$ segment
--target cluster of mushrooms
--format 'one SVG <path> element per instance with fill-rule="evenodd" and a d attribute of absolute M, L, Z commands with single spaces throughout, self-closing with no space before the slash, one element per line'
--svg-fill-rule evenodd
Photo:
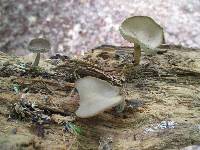
<path fill-rule="evenodd" d="M 75 86 L 79 94 L 80 98 L 80 105 L 77 111 L 76 110 L 76 115 L 81 118 L 87 118 L 92 117 L 106 110 L 119 106 L 120 106 L 122 112 L 124 108 L 125 101 L 122 95 L 120 95 L 120 88 L 113 86 L 109 83 L 105 81 L 101 80 L 97 78 L 88 76 L 80 79 L 76 81 Z M 141 48 L 148 55 L 156 54 L 157 50 L 157 47 L 161 45 L 164 41 L 164 37 L 163 28 L 155 22 L 152 18 L 145 16 L 136 16 L 125 19 L 122 23 L 119 30 L 123 38 L 131 43 L 134 43 L 134 54 L 133 52 L 134 60 L 134 65 L 139 65 L 141 56 Z M 38 66 L 40 58 L 40 53 L 48 52 L 51 48 L 49 41 L 45 39 L 41 38 L 37 38 L 32 40 L 29 44 L 28 49 L 32 52 L 37 53 L 36 58 L 32 66 Z"/>

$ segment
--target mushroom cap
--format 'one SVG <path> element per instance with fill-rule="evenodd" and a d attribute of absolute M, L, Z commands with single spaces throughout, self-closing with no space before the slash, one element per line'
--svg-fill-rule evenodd
<path fill-rule="evenodd" d="M 76 110 L 76 115 L 81 118 L 86 118 L 94 116 L 98 114 L 99 113 L 118 105 L 119 104 L 123 102 L 123 97 L 119 95 L 120 90 L 119 89 L 118 87 L 113 86 L 109 83 L 105 81 L 98 79 L 97 78 L 88 76 L 78 80 L 77 81 L 75 84 L 75 86 L 78 91 L 80 98 L 80 105 L 77 111 Z"/>
<path fill-rule="evenodd" d="M 123 21 L 119 29 L 120 31 L 120 33 L 124 39 L 132 43 L 137 43 L 141 46 L 140 47 L 147 51 L 155 48 L 158 47 L 161 43 L 162 45 L 164 37 L 163 28 L 155 22 L 152 18 L 145 16 L 135 16 L 126 19 Z"/>
<path fill-rule="evenodd" d="M 34 53 L 39 53 L 37 52 L 41 53 L 44 53 L 50 51 L 51 47 L 51 46 L 50 42 L 46 39 L 42 38 L 38 38 L 31 40 L 28 46 L 29 51 L 33 52 Z"/>

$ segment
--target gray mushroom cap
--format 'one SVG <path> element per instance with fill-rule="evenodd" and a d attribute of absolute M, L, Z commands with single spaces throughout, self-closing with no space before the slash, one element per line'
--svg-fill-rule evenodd
<path fill-rule="evenodd" d="M 158 24 L 151 18 L 146 16 L 136 16 L 125 19 L 124 21 L 121 25 L 119 31 L 120 29 L 120 33 L 124 39 L 132 43 L 136 43 L 140 45 L 140 46 L 147 54 L 163 43 L 164 37 L 163 28 Z"/>
<path fill-rule="evenodd" d="M 34 53 L 44 53 L 50 51 L 51 47 L 51 46 L 50 42 L 46 39 L 42 38 L 37 38 L 32 40 L 31 40 L 28 46 L 29 51 L 33 52 Z"/>
<path fill-rule="evenodd" d="M 76 110 L 76 115 L 81 118 L 86 118 L 94 116 L 106 110 L 118 105 L 124 101 L 122 96 L 119 95 L 119 88 L 111 85 L 111 84 L 105 81 L 92 77 L 85 77 L 83 78 L 78 80 L 75 84 L 75 86 L 78 91 L 80 98 L 80 105 L 77 111 Z"/>

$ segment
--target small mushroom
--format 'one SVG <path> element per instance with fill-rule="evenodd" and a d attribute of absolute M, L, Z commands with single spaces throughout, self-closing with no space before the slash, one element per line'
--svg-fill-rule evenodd
<path fill-rule="evenodd" d="M 80 98 L 80 105 L 77 111 L 76 110 L 76 115 L 81 118 L 86 118 L 94 116 L 106 110 L 116 106 L 122 104 L 124 101 L 123 97 L 119 95 L 120 90 L 119 89 L 118 87 L 113 86 L 109 83 L 105 81 L 98 79 L 97 78 L 88 76 L 78 80 L 75 84 L 75 86 L 78 91 Z"/>
<path fill-rule="evenodd" d="M 125 19 L 122 23 L 119 29 L 120 31 L 120 33 L 124 39 L 132 43 L 134 43 L 134 51 L 135 49 L 134 56 L 134 61 L 135 65 L 138 65 L 140 63 L 141 51 L 141 47 L 145 52 L 147 54 L 152 54 L 156 52 L 156 48 L 163 43 L 164 39 L 164 37 L 163 28 L 155 22 L 152 18 L 145 16 L 135 16 Z"/>
<path fill-rule="evenodd" d="M 33 64 L 33 66 L 38 66 L 40 59 L 40 53 L 44 53 L 50 51 L 51 47 L 51 46 L 50 42 L 46 39 L 42 38 L 37 38 L 32 40 L 31 40 L 28 46 L 28 49 L 30 52 L 37 53 L 37 55 Z"/>

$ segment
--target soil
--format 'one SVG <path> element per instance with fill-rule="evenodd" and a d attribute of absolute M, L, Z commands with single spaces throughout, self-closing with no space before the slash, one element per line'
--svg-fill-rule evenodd
<path fill-rule="evenodd" d="M 191 145 L 196 145 L 200 143 L 200 49 L 192 49 L 168 45 L 161 47 L 159 52 L 154 56 L 147 56 L 143 55 L 140 66 L 134 66 L 130 59 L 132 59 L 130 48 L 113 47 L 110 49 L 104 46 L 89 52 L 84 56 L 74 59 L 54 59 L 42 60 L 39 68 L 32 69 L 23 57 L 14 57 L 0 52 L 1 67 L 0 78 L 0 144 L 0 149 L 74 149 L 78 150 L 85 149 L 102 149 L 107 150 L 111 149 L 128 150 L 144 150 L 179 149 Z M 121 90 L 126 102 L 125 110 L 121 113 L 117 113 L 114 108 L 91 118 L 85 119 L 77 118 L 74 113 L 78 107 L 79 98 L 78 94 L 74 89 L 74 83 L 76 79 L 85 76 L 95 76 L 105 80 L 116 85 L 121 86 Z M 74 124 L 82 132 L 71 132 L 64 127 L 66 122 Z M 128 57 L 124 59 L 126 53 Z M 22 64 L 26 64 L 24 69 Z M 85 69 L 80 70 L 83 66 Z"/>

